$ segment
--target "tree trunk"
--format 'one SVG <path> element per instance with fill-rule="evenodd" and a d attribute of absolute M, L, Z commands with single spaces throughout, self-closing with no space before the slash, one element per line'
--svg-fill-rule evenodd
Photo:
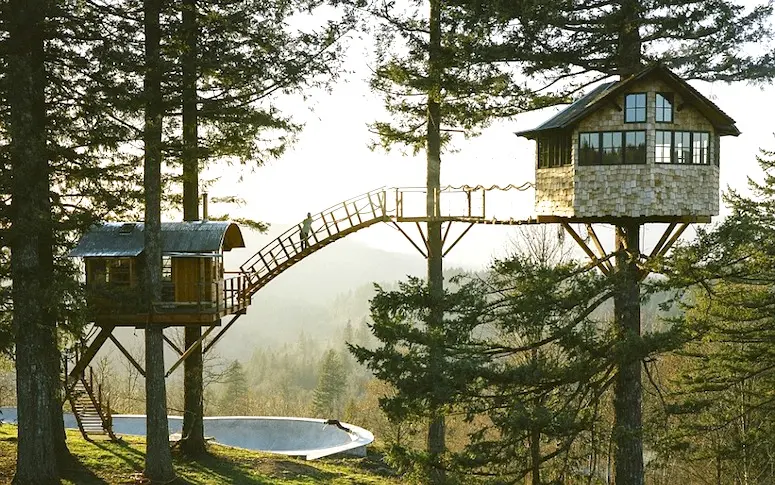
<path fill-rule="evenodd" d="M 438 217 L 440 213 L 439 197 L 440 193 L 441 136 L 440 129 L 441 118 L 440 114 L 441 54 L 441 9 L 440 0 L 430 0 L 430 18 L 429 69 L 430 87 L 428 95 L 427 146 L 427 169 L 426 177 L 427 195 L 426 206 L 427 216 Z M 435 220 L 427 223 L 428 243 L 428 281 L 431 303 L 427 325 L 430 333 L 439 332 L 443 322 L 443 312 L 442 303 L 444 291 L 443 283 L 442 234 L 441 221 Z M 427 441 L 428 451 L 434 463 L 445 450 L 445 420 L 439 409 L 443 403 L 435 397 L 432 401 L 431 417 Z M 429 369 L 432 376 L 443 371 L 443 356 L 438 348 L 430 348 L 429 353 L 430 364 Z M 442 483 L 446 480 L 444 470 L 436 467 L 431 478 L 432 483 Z"/>
<path fill-rule="evenodd" d="M 175 478 L 169 442 L 163 345 L 163 327 L 153 323 L 153 303 L 161 299 L 161 277 L 162 269 L 161 246 L 161 194 L 162 124 L 163 111 L 161 90 L 162 68 L 160 54 L 160 22 L 161 0 L 144 0 L 145 51 L 146 65 L 144 84 L 145 108 L 144 142 L 145 146 L 145 171 L 144 187 L 145 191 L 144 270 L 146 306 L 149 315 L 145 331 L 146 355 L 146 389 L 147 443 L 145 466 L 145 475 L 154 483 L 167 483 Z"/>
<path fill-rule="evenodd" d="M 617 46 L 617 61 L 618 74 L 623 77 L 630 75 L 640 70 L 642 66 L 642 41 L 639 29 L 640 21 L 639 2 L 636 0 L 622 0 L 619 9 L 620 20 L 618 24 L 620 28 L 619 35 L 619 42 Z"/>
<path fill-rule="evenodd" d="M 615 481 L 616 485 L 643 485 L 644 475 L 642 437 L 641 357 L 638 353 L 634 354 L 626 353 L 619 363 L 614 385 L 614 409 Z M 631 349 L 636 348 L 640 338 L 640 287 L 637 260 L 639 253 L 639 235 L 640 224 L 634 220 L 617 228 L 616 247 L 618 253 L 616 257 L 617 272 L 615 276 L 614 301 L 615 327 L 619 340 Z"/>
<path fill-rule="evenodd" d="M 184 0 L 182 7 L 182 18 L 184 37 L 184 48 L 182 58 L 183 89 L 182 94 L 183 156 L 183 209 L 185 221 L 199 221 L 199 195 L 198 190 L 199 176 L 198 163 L 197 75 L 197 13 L 195 0 Z M 184 409 L 181 450 L 189 456 L 197 456 L 206 452 L 203 424 L 203 355 L 200 347 L 199 351 L 193 352 L 184 362 Z M 185 349 L 187 350 L 198 341 L 202 334 L 201 327 L 196 325 L 187 325 L 185 329 Z"/>
<path fill-rule="evenodd" d="M 541 454 L 540 441 L 541 433 L 539 428 L 534 426 L 531 430 L 530 444 L 531 458 L 531 465 L 532 485 L 541 485 Z"/>
<path fill-rule="evenodd" d="M 8 7 L 8 76 L 10 115 L 9 124 L 10 142 L 12 212 L 11 219 L 11 267 L 14 333 L 16 350 L 16 372 L 18 415 L 17 465 L 13 483 L 18 485 L 59 483 L 56 452 L 59 440 L 52 416 L 61 411 L 56 398 L 59 381 L 54 312 L 48 307 L 56 302 L 49 285 L 53 278 L 51 209 L 49 195 L 49 168 L 46 147 L 46 110 L 45 97 L 46 77 L 44 63 L 44 27 L 47 0 L 10 0 Z"/>

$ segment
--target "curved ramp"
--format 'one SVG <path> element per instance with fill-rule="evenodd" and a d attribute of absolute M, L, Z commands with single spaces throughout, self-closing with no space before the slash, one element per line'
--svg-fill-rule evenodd
<path fill-rule="evenodd" d="M 516 191 L 521 192 L 531 188 L 532 184 L 527 183 L 520 186 L 476 186 L 444 187 L 434 197 L 439 215 L 427 217 L 427 188 L 380 188 L 344 201 L 312 215 L 311 231 L 306 240 L 307 246 L 302 248 L 301 223 L 291 228 L 261 249 L 239 267 L 248 282 L 242 297 L 249 298 L 266 284 L 298 261 L 332 243 L 352 233 L 380 222 L 426 222 L 435 220 L 443 222 L 458 221 L 467 223 L 520 225 L 537 223 L 535 219 L 514 220 L 495 216 L 486 202 L 488 194 Z"/>

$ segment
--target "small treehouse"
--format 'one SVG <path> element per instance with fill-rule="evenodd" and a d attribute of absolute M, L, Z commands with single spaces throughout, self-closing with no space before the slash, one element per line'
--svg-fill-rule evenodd
<path fill-rule="evenodd" d="M 516 134 L 537 141 L 535 203 L 538 220 L 548 222 L 558 219 L 592 222 L 614 222 L 625 218 L 638 219 L 642 222 L 706 222 L 719 213 L 719 152 L 721 136 L 740 134 L 733 120 L 717 106 L 664 66 L 657 64 L 618 81 L 602 84 L 535 129 L 523 131 Z"/>
<path fill-rule="evenodd" d="M 162 296 L 160 301 L 153 303 L 153 322 L 168 325 L 211 325 L 226 315 L 243 312 L 249 303 L 244 275 L 238 273 L 226 278 L 223 265 L 223 253 L 234 248 L 245 247 L 243 237 L 238 225 L 229 222 L 209 221 L 165 222 L 161 224 L 162 257 Z M 105 223 L 89 229 L 69 255 L 84 258 L 86 272 L 87 304 L 97 326 L 142 326 L 149 321 L 149 314 L 143 304 L 144 226 L 142 222 Z"/>

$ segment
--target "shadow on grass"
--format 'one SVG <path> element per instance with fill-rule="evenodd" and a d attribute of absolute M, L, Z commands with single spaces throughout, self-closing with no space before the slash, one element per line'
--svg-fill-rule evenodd
<path fill-rule="evenodd" d="M 196 476 L 207 477 L 208 482 L 192 481 L 185 483 L 230 483 L 238 485 L 265 485 L 281 483 L 286 480 L 302 477 L 312 478 L 321 483 L 327 483 L 338 475 L 322 470 L 294 459 L 278 457 L 270 458 L 246 455 L 236 456 L 227 456 L 216 449 L 211 449 L 208 453 L 194 458 L 189 458 L 178 452 L 173 455 L 181 478 L 195 481 Z"/>
<path fill-rule="evenodd" d="M 109 483 L 95 474 L 77 457 L 71 454 L 60 468 L 60 477 L 64 479 L 69 480 L 77 484 L 92 485 L 98 485 L 103 484 L 108 485 Z"/>

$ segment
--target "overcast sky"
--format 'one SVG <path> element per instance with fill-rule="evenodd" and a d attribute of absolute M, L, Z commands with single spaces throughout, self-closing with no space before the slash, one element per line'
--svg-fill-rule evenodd
<path fill-rule="evenodd" d="M 212 196 L 241 195 L 248 201 L 246 206 L 231 213 L 277 224 L 294 224 L 302 220 L 307 212 L 318 212 L 339 202 L 381 186 L 425 186 L 425 154 L 421 153 L 415 156 L 394 152 L 370 151 L 367 146 L 372 138 L 367 125 L 376 119 L 385 119 L 381 99 L 369 90 L 367 78 L 370 71 L 368 46 L 359 42 L 350 51 L 346 66 L 355 73 L 342 77 L 331 93 L 321 92 L 310 93 L 308 101 L 286 100 L 283 104 L 305 127 L 297 142 L 282 158 L 243 176 L 243 180 L 235 185 L 234 176 L 227 176 L 211 190 Z M 538 112 L 526 113 L 512 120 L 500 122 L 485 130 L 480 138 L 465 140 L 461 136 L 453 143 L 458 152 L 442 155 L 442 185 L 515 184 L 534 181 L 535 142 L 515 137 L 514 132 L 538 125 L 561 108 L 552 108 Z M 742 83 L 733 84 L 692 82 L 693 86 L 712 100 L 734 119 L 742 133 L 739 137 L 722 137 L 721 162 L 721 186 L 745 190 L 748 175 L 757 178 L 760 174 L 755 158 L 760 147 L 775 151 L 775 86 L 756 87 Z M 486 265 L 493 256 L 502 255 L 514 233 L 513 229 L 475 227 L 449 256 L 449 263 L 478 267 Z M 369 245 L 400 252 L 413 252 L 414 248 L 394 229 L 383 225 L 365 230 L 348 237 Z M 515 218 L 532 214 L 533 195 L 531 191 L 510 200 Z M 646 229 L 646 238 L 660 237 L 660 228 Z M 604 230 L 600 238 L 611 239 L 614 235 Z"/>

